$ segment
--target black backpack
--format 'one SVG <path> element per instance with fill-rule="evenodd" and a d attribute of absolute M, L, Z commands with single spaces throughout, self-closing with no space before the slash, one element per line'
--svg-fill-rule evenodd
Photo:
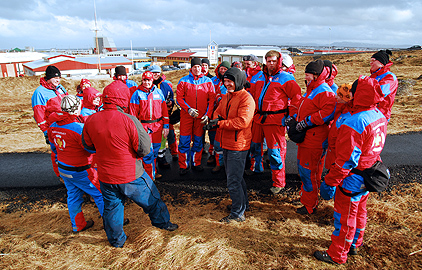
<path fill-rule="evenodd" d="M 388 167 L 380 161 L 376 161 L 371 167 L 364 170 L 359 170 L 354 168 L 350 171 L 363 177 L 365 186 L 365 191 L 374 192 L 383 192 L 387 187 L 389 183 L 390 177 L 390 173 Z M 355 196 L 363 192 L 346 193 L 341 186 L 338 186 L 341 192 L 345 195 L 351 197 Z"/>

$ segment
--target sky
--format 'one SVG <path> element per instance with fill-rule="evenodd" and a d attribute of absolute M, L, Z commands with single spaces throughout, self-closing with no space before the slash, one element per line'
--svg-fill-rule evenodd
<path fill-rule="evenodd" d="M 177 0 L 169 1 L 163 0 L 137 1 L 133 0 L 117 1 L 95 0 L 99 36 L 111 37 L 118 48 L 130 48 L 131 44 L 134 48 L 167 46 L 204 47 L 212 40 L 219 44 L 252 44 L 290 46 L 299 45 L 314 45 L 327 46 L 341 42 L 348 42 L 354 44 L 374 44 L 395 47 L 422 45 L 422 0 L 385 0 L 381 1 L 361 0 L 321 0 L 317 1 L 305 0 L 284 1 L 280 0 L 213 0 L 209 1 Z M 17 1 L 2 1 L 0 11 L 0 49 L 22 48 L 29 46 L 38 49 L 78 49 L 94 47 L 94 0 L 21 0 Z"/>

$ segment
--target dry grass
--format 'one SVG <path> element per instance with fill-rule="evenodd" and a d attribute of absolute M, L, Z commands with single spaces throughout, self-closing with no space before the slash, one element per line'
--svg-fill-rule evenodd
<path fill-rule="evenodd" d="M 178 195 L 184 198 L 177 202 L 168 194 L 162 194 L 174 221 L 181 227 L 173 233 L 153 228 L 148 218 L 138 206 L 129 201 L 124 214 L 132 220 L 125 228 L 128 239 L 123 249 L 116 249 L 109 246 L 98 212 L 94 204 L 88 203 L 84 205 L 85 216 L 95 221 L 94 227 L 86 232 L 72 235 L 65 199 L 49 203 L 42 201 L 31 204 L 31 210 L 8 211 L 8 202 L 0 201 L 0 269 L 333 269 L 337 267 L 318 262 L 312 257 L 313 251 L 327 249 L 332 231 L 333 202 L 322 201 L 316 215 L 301 217 L 294 212 L 300 195 L 271 197 L 250 193 L 252 211 L 247 213 L 247 220 L 240 224 L 223 224 L 217 221 L 228 214 L 226 207 L 231 203 L 228 197 L 208 198 L 193 198 L 190 194 Z M 351 257 L 346 265 L 337 268 L 342 269 L 422 269 L 421 239 L 422 235 L 422 185 L 414 183 L 395 187 L 391 193 L 381 196 L 371 194 L 368 204 L 368 223 L 365 235 L 365 245 L 359 250 L 360 256 Z M 39 77 L 0 78 L 0 153 L 18 152 L 49 151 L 32 117 L 30 99 L 34 89 L 38 86 Z M 395 52 L 393 60 L 399 58 L 392 70 L 399 79 L 415 79 L 412 96 L 397 96 L 389 128 L 389 134 L 422 130 L 421 101 L 422 81 L 417 79 L 422 74 L 422 51 Z M 368 74 L 370 54 L 325 56 L 338 66 L 340 73 L 336 80 L 337 84 L 352 82 L 361 74 Z M 300 86 L 304 89 L 304 67 L 313 57 L 294 57 L 298 72 L 294 74 Z M 178 80 L 188 71 L 178 71 L 165 74 L 176 88 Z M 62 84 L 74 95 L 77 82 L 64 79 Z M 93 81 L 94 87 L 101 91 L 111 80 Z M 25 203 L 28 198 L 15 198 Z M 140 82 L 140 75 L 133 80 Z"/>

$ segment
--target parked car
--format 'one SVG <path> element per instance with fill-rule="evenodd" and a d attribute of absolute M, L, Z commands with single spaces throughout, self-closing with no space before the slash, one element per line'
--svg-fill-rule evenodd
<path fill-rule="evenodd" d="M 144 70 L 134 70 L 130 72 L 129 73 L 128 75 L 130 76 L 139 75 L 143 74 Z"/>

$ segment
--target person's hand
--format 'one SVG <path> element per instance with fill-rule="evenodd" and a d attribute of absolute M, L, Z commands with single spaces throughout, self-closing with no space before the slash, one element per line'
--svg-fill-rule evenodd
<path fill-rule="evenodd" d="M 204 125 L 208 124 L 209 120 L 208 116 L 206 115 L 204 115 L 201 119 L 201 121 L 202 119 L 201 124 L 206 124 Z"/>
<path fill-rule="evenodd" d="M 296 126 L 296 129 L 298 132 L 302 132 L 307 126 L 308 128 L 307 122 L 306 124 L 306 120 L 301 120 L 303 121 L 298 122 Z"/>
<path fill-rule="evenodd" d="M 198 110 L 197 110 L 193 108 L 189 108 L 188 110 L 188 114 L 192 117 L 196 118 L 199 114 Z"/>
<path fill-rule="evenodd" d="M 288 115 L 289 116 L 285 117 L 287 116 L 283 117 L 282 121 L 282 125 L 285 126 L 289 126 L 290 122 L 295 120 L 294 118 Z"/>
<path fill-rule="evenodd" d="M 46 131 L 42 132 L 44 133 L 45 140 L 47 145 L 51 145 L 50 144 L 48 137 L 48 132 Z"/>
<path fill-rule="evenodd" d="M 336 187 L 334 186 L 330 186 L 325 183 L 325 181 L 323 181 L 320 187 L 320 193 L 321 197 L 325 200 L 330 200 L 334 197 L 336 189 Z"/>
<path fill-rule="evenodd" d="M 167 137 L 169 133 L 169 128 L 163 128 L 162 132 L 162 136 L 165 138 L 167 138 Z"/>
<path fill-rule="evenodd" d="M 218 127 L 218 121 L 221 119 L 217 118 L 216 119 L 210 120 L 208 124 L 206 125 L 204 125 L 203 129 L 206 130 L 210 130 L 214 128 Z"/>

